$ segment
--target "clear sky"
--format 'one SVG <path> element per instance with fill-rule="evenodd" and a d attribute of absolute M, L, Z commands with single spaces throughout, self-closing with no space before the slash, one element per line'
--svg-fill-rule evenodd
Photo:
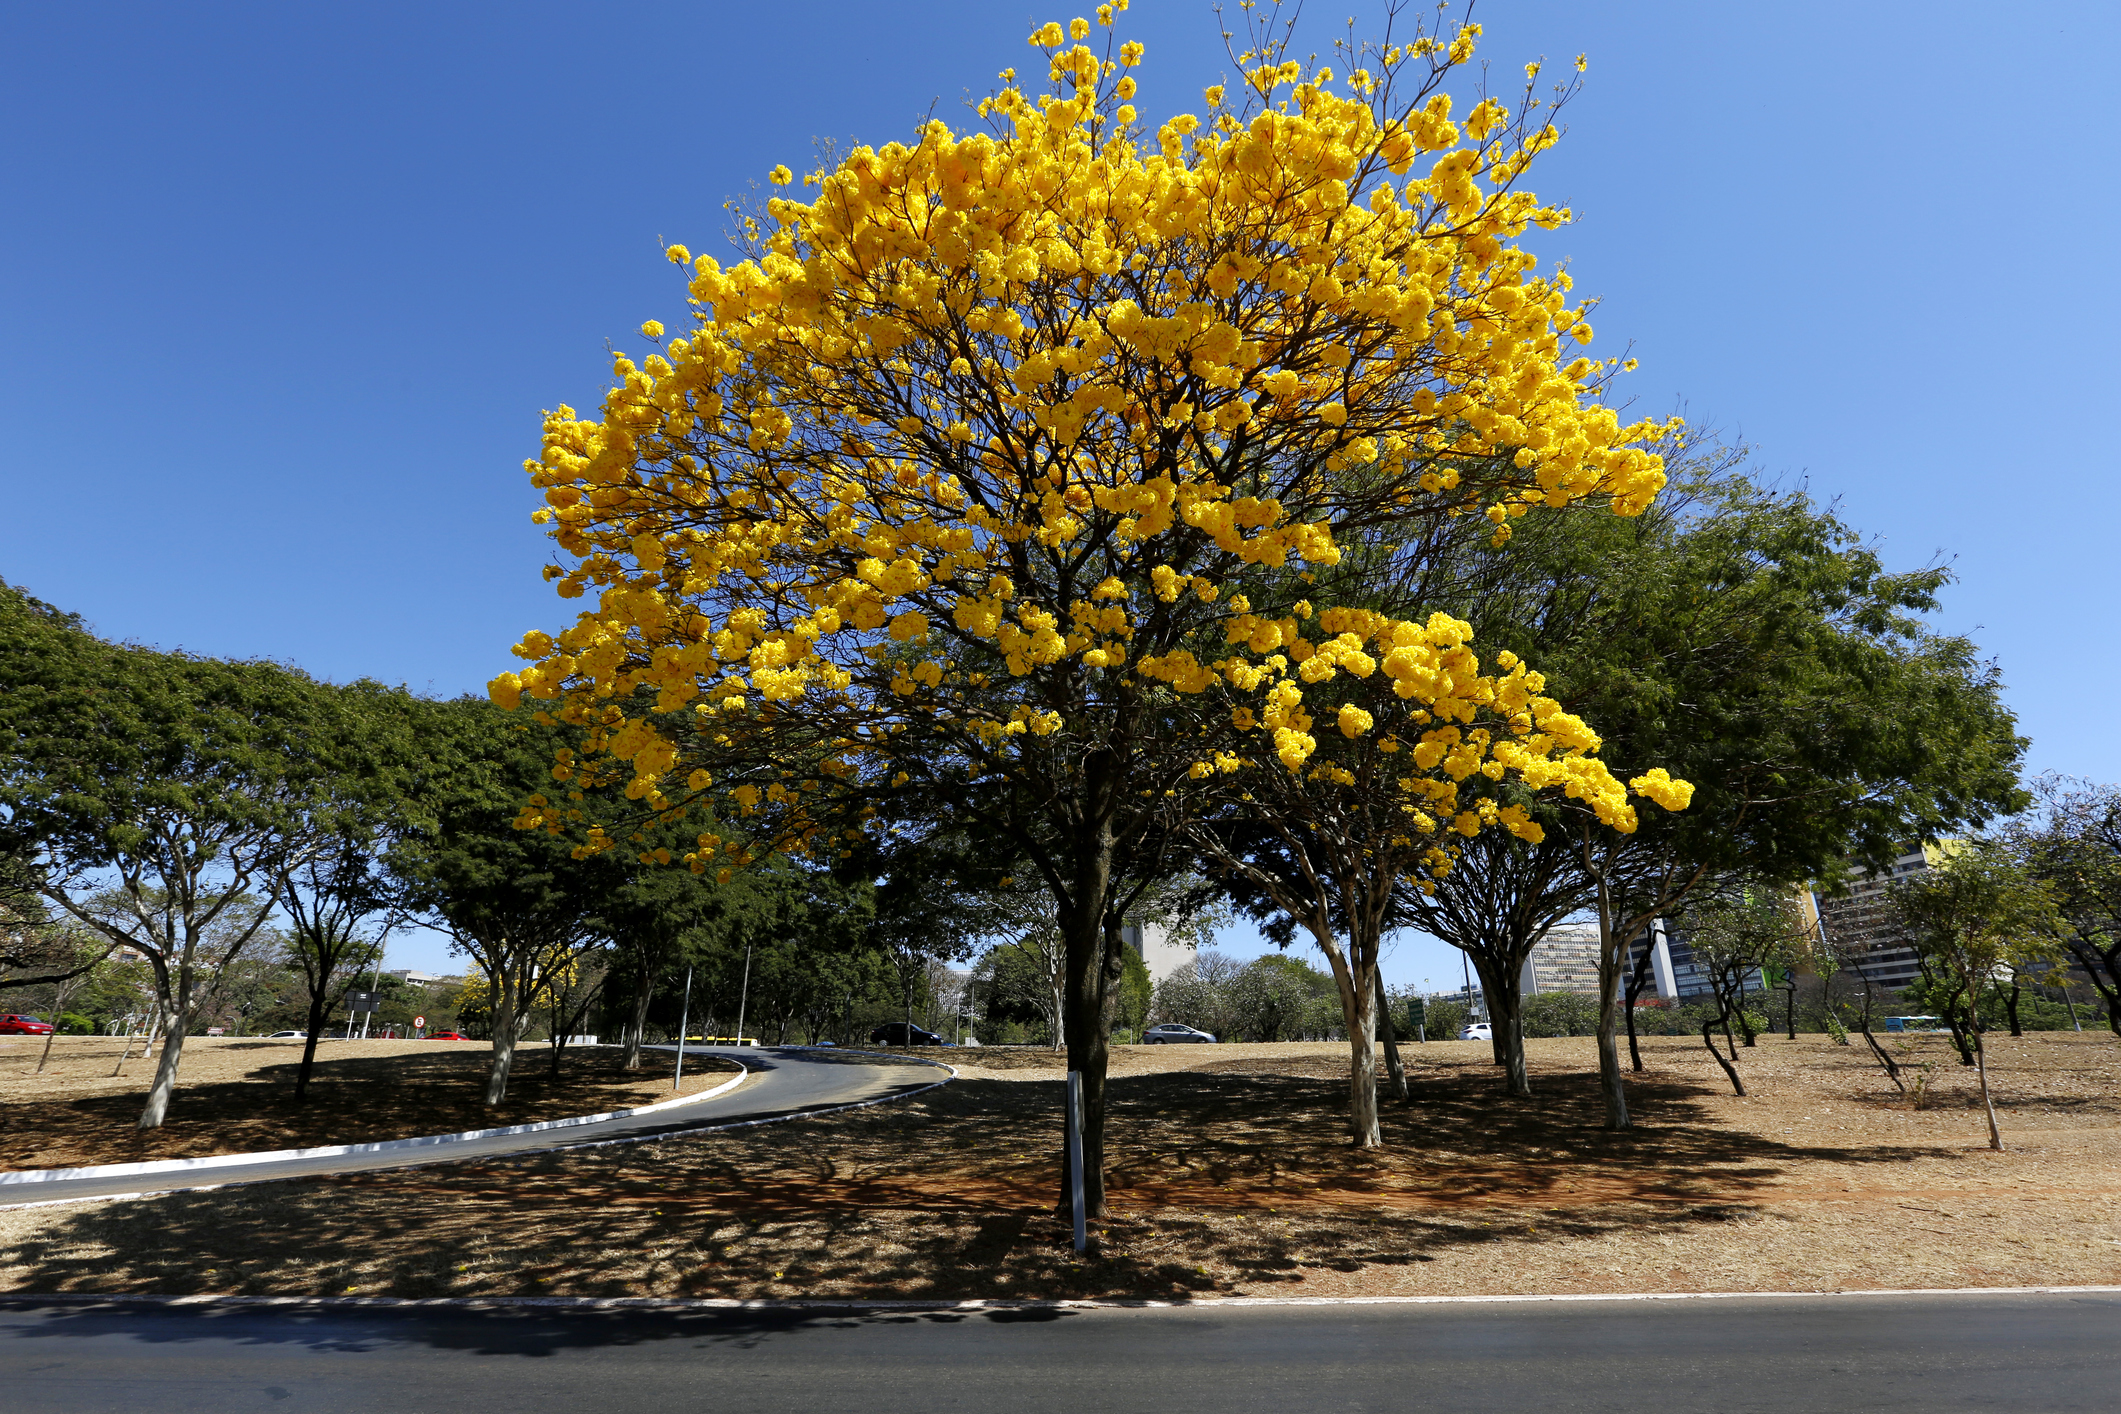
<path fill-rule="evenodd" d="M 0 10 L 0 423 L 0 576 L 86 616 L 106 636 L 205 654 L 281 658 L 337 681 L 367 675 L 446 695 L 480 688 L 524 629 L 561 623 L 520 460 L 534 450 L 541 408 L 591 404 L 643 318 L 683 325 L 683 287 L 660 242 L 718 251 L 723 205 L 781 161 L 803 171 L 815 139 L 901 140 L 931 111 L 955 123 L 1004 65 L 1025 66 L 1033 24 L 1076 12 L 946 0 L 897 4 L 115 4 L 76 0 Z M 1590 56 L 1588 83 L 1532 187 L 1575 208 L 1579 221 L 1540 243 L 1601 299 L 1596 350 L 1632 346 L 1637 409 L 1686 415 L 1756 446 L 1759 467 L 1832 499 L 1902 567 L 1946 557 L 1960 574 L 1939 626 L 1972 634 L 2002 663 L 2036 769 L 2121 778 L 2121 744 L 2106 718 L 2121 682 L 2110 641 L 2114 455 L 2101 430 L 2117 405 L 2116 163 L 2109 137 L 2121 8 L 2106 0 L 1975 6 L 1939 0 L 1756 4 L 1493 0 L 1476 8 L 1499 88 L 1513 89 L 1526 59 Z M 1227 75 L 1217 22 L 1204 0 L 1139 0 L 1122 23 L 1148 47 L 1140 109 L 1154 123 Z M 1456 955 L 1409 940 L 1387 966 L 1393 981 L 1457 975 Z M 1312 4 L 1311 43 L 1323 57 L 1345 11 Z M 405 951 L 406 966 L 444 963 L 430 942 Z M 1373 33 L 1383 7 L 1364 3 L 1354 27 Z"/>

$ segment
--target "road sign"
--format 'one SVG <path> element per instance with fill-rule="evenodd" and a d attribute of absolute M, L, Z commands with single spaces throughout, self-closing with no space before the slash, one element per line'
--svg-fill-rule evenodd
<path fill-rule="evenodd" d="M 354 991 L 347 994 L 347 1003 L 350 1013 L 373 1013 L 379 1009 L 381 993 L 374 991 Z"/>
<path fill-rule="evenodd" d="M 1417 996 L 1410 999 L 1408 1006 L 1408 1017 L 1410 1028 L 1418 1030 L 1424 1028 L 1426 1011 L 1425 1000 L 1421 997 Z"/>
<path fill-rule="evenodd" d="M 425 1020 L 424 1016 L 416 1016 L 413 1023 L 415 1028 L 424 1028 L 425 1024 Z"/>

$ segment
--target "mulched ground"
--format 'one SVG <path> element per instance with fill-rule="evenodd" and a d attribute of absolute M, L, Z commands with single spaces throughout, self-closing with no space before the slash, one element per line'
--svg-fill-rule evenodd
<path fill-rule="evenodd" d="M 966 1078 L 904 1104 L 690 1140 L 0 1215 L 0 1289 L 268 1293 L 838 1296 L 1334 1295 L 1807 1289 L 2121 1283 L 2121 1046 L 2104 1033 L 1992 1041 L 2007 1152 L 1990 1153 L 1972 1079 L 1938 1038 L 1911 1039 L 1907 1058 L 1931 1063 L 1933 1106 L 1914 1110 L 1858 1049 L 1766 1038 L 1739 1058 L 1753 1096 L 1737 1099 L 1695 1041 L 1658 1037 L 1631 1092 L 1644 1127 L 1622 1135 L 1602 1130 L 1588 1040 L 1533 1042 L 1534 1098 L 1512 1102 L 1480 1046 L 1409 1047 L 1416 1103 L 1386 1106 L 1387 1148 L 1356 1152 L 1344 1142 L 1345 1048 L 1331 1046 L 1146 1048 L 1121 1052 L 1111 1114 L 1113 1209 L 1099 1256 L 1078 1260 L 1052 1212 L 1061 1088 L 1050 1052 L 945 1052 Z"/>
<path fill-rule="evenodd" d="M 114 1077 L 122 1046 L 117 1038 L 57 1038 L 48 1070 L 36 1073 L 42 1038 L 0 1041 L 0 1169 L 63 1167 L 405 1138 L 602 1112 L 674 1097 L 667 1071 L 618 1074 L 615 1049 L 564 1050 L 559 1077 L 551 1075 L 549 1049 L 531 1045 L 518 1052 L 505 1102 L 490 1108 L 480 1103 L 491 1053 L 487 1044 L 432 1041 L 343 1041 L 322 1043 L 307 1102 L 297 1106 L 292 1095 L 301 1042 L 190 1037 L 185 1043 L 175 1096 L 163 1127 L 146 1132 L 135 1128 L 156 1064 L 135 1054 Z M 685 1093 L 726 1080 L 729 1068 L 720 1064 L 688 1072 Z"/>

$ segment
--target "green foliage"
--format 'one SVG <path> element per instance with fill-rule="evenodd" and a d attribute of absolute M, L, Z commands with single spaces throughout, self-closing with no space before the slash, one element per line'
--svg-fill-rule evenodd
<path fill-rule="evenodd" d="M 1425 1027 L 1427 1039 L 1449 1041 L 1456 1040 L 1459 1032 L 1467 1023 L 1471 1014 L 1465 1003 L 1443 1000 L 1429 1001 L 1426 1010 Z"/>
<path fill-rule="evenodd" d="M 1247 1040 L 1264 1042 L 1339 1039 L 1346 1037 L 1337 988 L 1329 974 L 1299 959 L 1283 954 L 1266 954 L 1244 967 L 1228 986 L 1228 1002 L 1233 1030 Z"/>
<path fill-rule="evenodd" d="M 2041 814 L 2012 833 L 2011 844 L 2031 875 L 2048 886 L 2068 926 L 2058 937 L 2061 950 L 2101 997 L 2101 1011 L 2116 1035 L 2121 1037 L 2121 788 L 2050 776 L 2039 783 Z"/>
<path fill-rule="evenodd" d="M 1149 972 L 1142 958 L 1130 948 L 1123 952 L 1123 973 L 1112 995 L 1113 1022 L 1116 1029 L 1136 1036 L 1145 1026 L 1152 995 L 1152 985 Z"/>
<path fill-rule="evenodd" d="M 1593 1035 L 1597 1029 L 1599 1006 L 1597 996 L 1572 992 L 1544 992 L 1524 999 L 1521 1012 L 1524 1034 L 1528 1037 L 1556 1037 Z"/>

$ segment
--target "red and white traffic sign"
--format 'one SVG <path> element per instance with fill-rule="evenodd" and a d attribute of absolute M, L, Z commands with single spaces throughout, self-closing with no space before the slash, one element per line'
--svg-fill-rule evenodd
<path fill-rule="evenodd" d="M 425 1022 L 424 1016 L 416 1016 L 413 1024 L 417 1028 L 424 1028 Z"/>

